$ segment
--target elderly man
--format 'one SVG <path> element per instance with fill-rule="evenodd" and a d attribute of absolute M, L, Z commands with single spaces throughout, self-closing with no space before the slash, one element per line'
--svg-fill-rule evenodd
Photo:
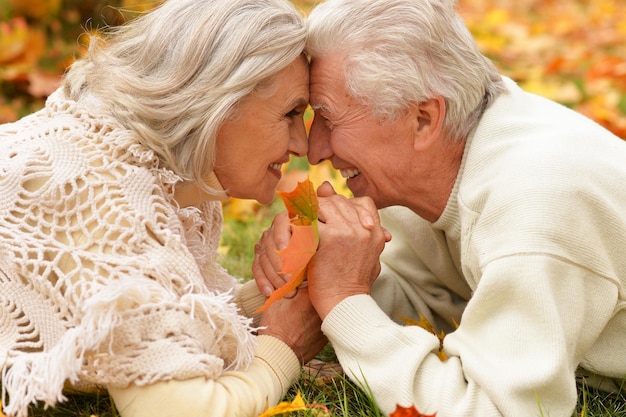
<path fill-rule="evenodd" d="M 310 133 L 309 161 L 314 164 L 327 159 L 342 173 L 356 198 L 352 201 L 333 193 L 327 184 L 320 188 L 320 246 L 307 271 L 310 299 L 323 321 L 323 329 L 346 373 L 368 387 L 384 412 L 393 412 L 397 404 L 439 416 L 532 416 L 571 417 L 576 404 L 576 379 L 607 389 L 618 389 L 626 374 L 626 143 L 590 120 L 562 106 L 521 90 L 512 80 L 502 77 L 480 52 L 450 0 L 326 0 L 310 14 L 308 50 L 311 56 L 310 99 L 316 114 Z M 281 282 L 272 248 L 287 244 L 286 217 L 281 214 L 257 249 L 254 271 L 258 286 L 266 293 Z M 441 345 L 439 338 L 419 326 L 405 326 L 405 318 L 418 319 L 420 314 L 446 336 Z M 363 214 L 374 206 L 380 210 L 381 227 L 378 216 Z M 386 230 L 394 237 L 385 245 Z"/>

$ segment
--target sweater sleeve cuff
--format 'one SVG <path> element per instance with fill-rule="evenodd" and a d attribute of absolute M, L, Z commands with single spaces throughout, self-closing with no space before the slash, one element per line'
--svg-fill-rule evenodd
<path fill-rule="evenodd" d="M 255 355 L 255 358 L 265 364 L 276 376 L 280 383 L 283 396 L 287 390 L 300 376 L 300 363 L 296 355 L 289 346 L 279 339 L 268 335 L 260 335 L 258 338 L 258 343 Z"/>
<path fill-rule="evenodd" d="M 259 291 L 255 281 L 251 280 L 239 286 L 238 291 L 237 302 L 242 314 L 253 319 L 253 325 L 258 327 L 262 313 L 258 313 L 254 314 L 254 311 L 263 305 L 267 298 Z"/>
<path fill-rule="evenodd" d="M 358 356 L 363 355 L 366 350 L 370 352 L 385 352 L 390 340 L 398 340 L 398 335 L 404 327 L 391 320 L 370 295 L 362 294 L 348 297 L 335 306 L 326 317 L 322 324 L 322 330 L 336 349 Z M 435 336 L 414 325 L 414 331 L 423 334 L 425 344 L 434 348 L 438 348 L 438 340 Z"/>
<path fill-rule="evenodd" d="M 323 329 L 332 333 L 343 332 L 357 326 L 357 329 L 349 332 L 351 337 L 361 333 L 361 329 L 368 327 L 377 327 L 381 324 L 387 324 L 390 319 L 380 308 L 372 297 L 366 294 L 361 294 L 348 297 L 343 300 L 334 307 L 327 315 L 322 325 Z"/>

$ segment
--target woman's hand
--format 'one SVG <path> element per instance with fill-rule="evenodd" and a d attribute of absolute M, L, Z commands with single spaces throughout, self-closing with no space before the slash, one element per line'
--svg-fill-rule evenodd
<path fill-rule="evenodd" d="M 315 357 L 328 342 L 326 338 L 321 331 L 321 320 L 311 303 L 307 288 L 303 287 L 298 290 L 293 298 L 284 298 L 275 302 L 263 313 L 260 324 L 264 329 L 259 330 L 259 334 L 271 335 L 284 341 L 296 354 L 303 364 L 308 362 Z"/>
<path fill-rule="evenodd" d="M 289 277 L 279 273 L 282 269 L 282 261 L 278 251 L 287 247 L 291 237 L 291 227 L 288 213 L 285 211 L 275 217 L 270 227 L 264 231 L 259 241 L 255 244 L 254 248 L 255 254 L 252 266 L 252 272 L 260 292 L 268 297 L 273 290 L 283 285 L 288 281 Z"/>

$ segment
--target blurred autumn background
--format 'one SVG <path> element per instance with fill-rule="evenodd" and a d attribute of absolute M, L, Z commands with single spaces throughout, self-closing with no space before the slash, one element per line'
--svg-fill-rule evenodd
<path fill-rule="evenodd" d="M 626 136 L 626 0 L 459 0 L 459 9 L 484 53 L 493 59 L 500 70 L 517 81 L 525 88 L 563 103 L 591 117 L 625 139 Z M 116 25 L 135 13 L 152 8 L 157 2 L 149 0 L 0 0 L 0 122 L 10 122 L 43 106 L 45 98 L 58 84 L 60 75 L 73 60 L 83 52 L 85 42 L 80 36 L 83 32 L 100 28 L 107 24 Z M 314 4 L 314 0 L 293 0 L 306 14 Z"/>
<path fill-rule="evenodd" d="M 626 140 L 626 17 L 626 0 L 459 0 L 459 10 L 477 40 L 482 51 L 494 61 L 503 74 L 510 76 L 526 89 L 562 103 L 592 118 Z M 155 6 L 159 1 L 147 0 L 0 0 L 0 123 L 11 122 L 42 107 L 46 98 L 58 85 L 62 73 L 73 60 L 84 52 L 87 38 L 81 34 L 109 25 L 117 25 L 139 13 Z M 330 179 L 341 189 L 343 181 L 335 176 L 328 165 L 309 169 L 305 160 L 295 160 L 289 166 L 280 187 L 285 190 L 292 189 L 296 181 L 308 174 L 316 186 L 324 179 Z M 225 215 L 245 220 L 257 215 L 260 207 L 253 202 L 232 200 L 226 207 Z M 306 14 L 314 5 L 316 0 L 292 0 Z M 309 123 L 312 115 L 308 112 L 306 118 Z"/>

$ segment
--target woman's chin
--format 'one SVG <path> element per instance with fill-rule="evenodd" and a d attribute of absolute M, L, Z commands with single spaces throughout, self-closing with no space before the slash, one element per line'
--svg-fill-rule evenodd
<path fill-rule="evenodd" d="M 267 205 L 271 204 L 274 200 L 277 194 L 276 195 L 276 190 L 277 189 L 273 188 L 271 190 L 265 191 L 257 190 L 258 192 L 256 194 L 254 198 L 259 204 L 263 205 Z"/>
<path fill-rule="evenodd" d="M 268 205 L 272 203 L 276 195 L 274 192 L 270 197 L 257 198 L 256 200 L 259 204 L 264 205 Z"/>

